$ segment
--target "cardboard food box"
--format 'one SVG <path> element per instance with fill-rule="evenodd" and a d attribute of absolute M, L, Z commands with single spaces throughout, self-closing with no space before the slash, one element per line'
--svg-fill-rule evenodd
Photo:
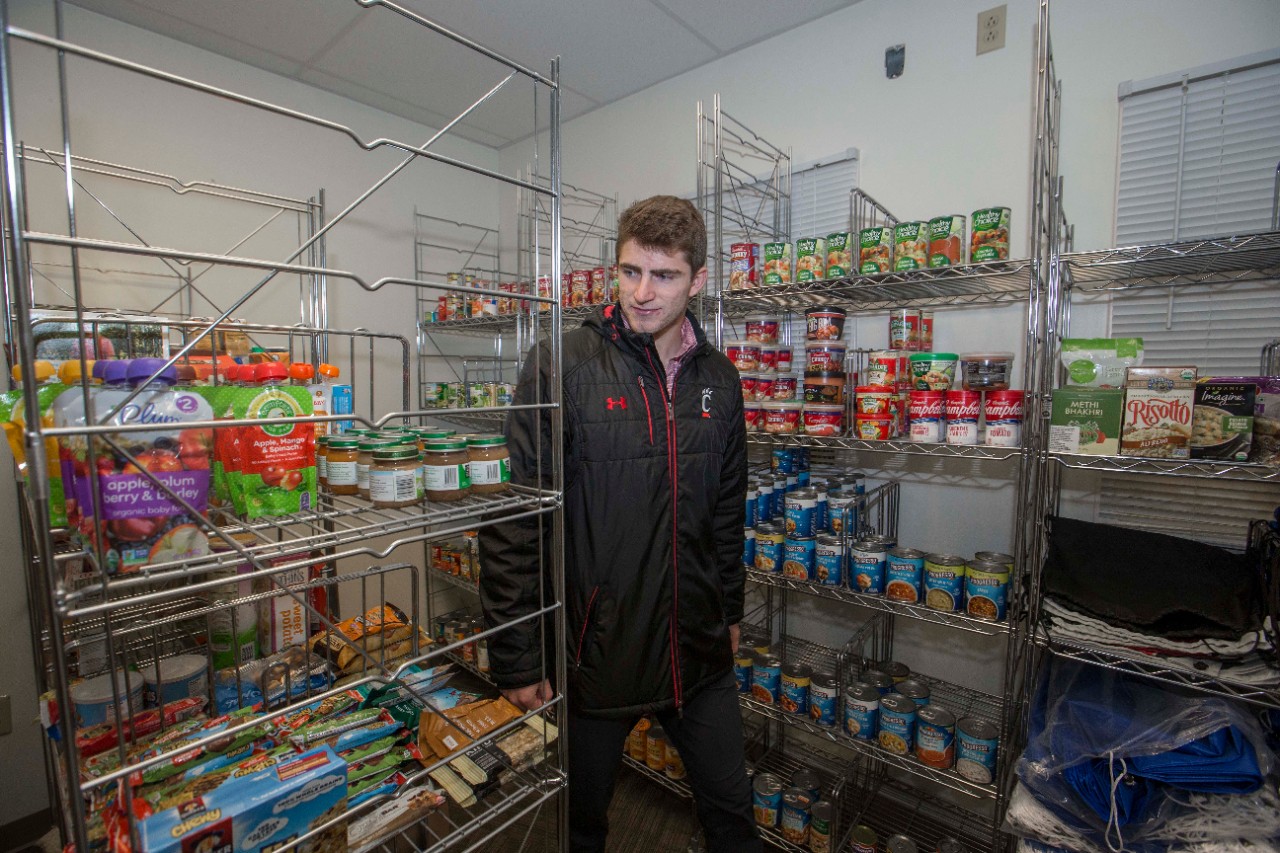
<path fill-rule="evenodd" d="M 1195 387 L 1195 401 L 1191 442 L 1191 458 L 1243 462 L 1249 459 L 1252 444 L 1257 387 L 1254 383 L 1225 381 L 1211 379 L 1202 381 Z"/>
<path fill-rule="evenodd" d="M 1124 393 L 1121 389 L 1102 389 L 1065 387 L 1053 391 L 1049 435 L 1049 452 L 1108 456 L 1118 455 Z"/>
<path fill-rule="evenodd" d="M 347 795 L 347 764 L 326 746 L 240 776 L 234 776 L 213 790 L 142 820 L 138 825 L 142 853 L 259 853 L 274 850 L 345 811 Z M 303 853 L 333 853 L 346 850 L 346 824 L 340 825 L 294 848 Z"/>
<path fill-rule="evenodd" d="M 1127 367 L 1125 382 L 1125 402 L 1121 430 L 1120 455 L 1175 459 L 1190 459 L 1190 442 L 1192 430 L 1192 418 L 1197 372 L 1195 366 L 1155 367 Z"/>

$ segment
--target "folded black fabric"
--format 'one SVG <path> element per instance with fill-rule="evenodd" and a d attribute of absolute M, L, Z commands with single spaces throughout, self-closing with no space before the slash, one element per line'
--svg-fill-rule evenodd
<path fill-rule="evenodd" d="M 1255 559 L 1188 539 L 1053 516 L 1049 521 L 1049 545 L 1044 567 L 1044 592 L 1080 611 L 1114 625 L 1175 640 L 1189 641 L 1209 638 L 1231 640 L 1262 628 L 1262 592 Z"/>

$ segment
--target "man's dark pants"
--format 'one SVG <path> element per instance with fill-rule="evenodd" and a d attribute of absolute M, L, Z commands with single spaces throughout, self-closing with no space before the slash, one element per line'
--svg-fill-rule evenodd
<path fill-rule="evenodd" d="M 718 681 L 699 692 L 685 706 L 681 716 L 673 710 L 656 715 L 657 720 L 682 756 L 710 853 L 753 853 L 762 849 L 752 812 L 751 791 L 744 764 L 742 727 L 735 680 L 731 669 Z M 621 764 L 624 744 L 638 719 L 587 719 L 574 714 L 570 708 L 568 724 L 568 754 L 571 853 L 603 853 L 608 829 L 607 812 Z"/>

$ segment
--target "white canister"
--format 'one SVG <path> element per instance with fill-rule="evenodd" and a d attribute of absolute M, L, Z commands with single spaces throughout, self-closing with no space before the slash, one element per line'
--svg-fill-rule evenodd
<path fill-rule="evenodd" d="M 145 682 L 145 696 L 148 706 L 161 706 L 180 699 L 205 695 L 207 691 L 207 660 L 201 655 L 178 655 L 147 664 L 142 670 Z"/>
<path fill-rule="evenodd" d="M 113 702 L 111 674 L 105 674 L 87 679 L 70 687 L 70 695 L 74 705 L 77 724 L 80 728 L 106 723 L 113 723 L 117 720 L 127 718 L 131 712 L 141 711 L 143 704 L 143 679 L 136 673 L 127 673 L 117 670 L 115 674 L 115 686 L 119 696 L 118 702 Z"/>

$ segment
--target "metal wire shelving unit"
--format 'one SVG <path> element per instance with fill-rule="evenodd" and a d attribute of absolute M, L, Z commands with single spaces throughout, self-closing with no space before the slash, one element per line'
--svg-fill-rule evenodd
<path fill-rule="evenodd" d="M 544 200 L 546 252 L 533 267 L 551 277 L 550 294 L 525 298 L 525 308 L 558 340 L 561 328 L 560 263 L 559 63 L 541 74 L 450 31 L 393 0 L 360 3 L 371 25 L 410 26 L 424 38 L 494 63 L 497 81 L 422 144 L 364 134 L 341 122 L 77 44 L 65 35 L 62 2 L 54 0 L 50 33 L 14 25 L 9 2 L 0 2 L 0 83 L 3 117 L 6 325 L 10 359 L 28 366 L 38 359 L 30 317 L 42 264 L 65 280 L 76 334 L 97 341 L 99 316 L 86 320 L 104 271 L 89 260 L 110 257 L 156 264 L 173 291 L 154 310 L 178 305 L 164 321 L 167 368 L 233 331 L 257 342 L 283 338 L 285 358 L 316 365 L 349 347 L 349 381 L 359 384 L 366 357 L 370 376 L 363 404 L 351 415 L 187 421 L 184 428 L 205 431 L 269 424 L 309 434 L 315 425 L 346 421 L 373 428 L 449 415 L 453 410 L 425 410 L 410 401 L 411 365 L 407 340 L 395 334 L 334 328 L 329 319 L 328 286 L 357 287 L 371 294 L 389 286 L 468 293 L 466 285 L 333 268 L 326 261 L 326 237 L 379 189 L 422 159 L 519 188 Z M 525 616 L 456 642 L 421 642 L 422 568 L 405 562 L 370 566 L 408 544 L 443 538 L 486 524 L 543 516 L 552 518 L 552 561 L 540 567 L 554 590 L 564 587 L 559 540 L 560 442 L 553 442 L 542 488 L 515 487 L 499 494 L 387 510 L 356 498 L 322 493 L 293 514 L 244 520 L 224 506 L 199 511 L 140 463 L 128 436 L 157 429 L 153 424 L 110 424 L 109 415 L 83 426 L 49 427 L 33 394 L 25 394 L 23 443 L 32 473 L 20 492 L 26 577 L 39 654 L 38 675 L 61 711 L 62 737 L 49 743 L 63 834 L 76 849 L 87 850 L 97 828 L 89 811 L 119 791 L 122 820 L 136 845 L 129 778 L 189 750 L 208 747 L 353 687 L 395 684 L 416 695 L 405 675 L 458 657 L 463 647 L 529 621 L 540 624 L 552 653 L 544 664 L 550 678 L 564 684 L 563 623 L 560 600 L 550 597 Z M 123 166 L 110 156 L 75 153 L 69 63 L 176 87 L 193 100 L 208 97 L 351 142 L 356 157 L 389 148 L 403 159 L 335 214 L 319 201 L 178 178 L 160 171 Z M 228 616 L 234 628 L 238 608 L 277 598 L 297 603 L 308 634 L 319 632 L 355 651 L 358 665 L 338 688 L 288 682 L 262 715 L 141 758 L 128 753 L 124 724 L 115 727 L 114 770 L 84 774 L 73 721 L 73 678 L 92 674 L 85 652 L 95 647 L 104 674 L 181 654 L 206 655 L 210 707 L 216 703 L 209 620 Z M 194 527 L 226 548 L 189 558 L 161 558 L 134 572 L 115 572 L 99 535 L 79 540 L 51 524 L 45 442 L 88 436 L 90 490 L 99 489 L 94 453 L 105 447 L 132 464 L 170 501 L 189 511 Z M 544 721 L 559 716 L 560 697 L 472 741 L 469 747 L 496 760 L 503 784 L 471 806 L 441 806 L 375 843 L 379 849 L 477 849 L 497 832 L 550 803 L 557 811 L 556 845 L 567 845 L 564 763 L 557 730 Z M 299 235 L 282 258 L 246 245 L 266 223 L 226 250 L 214 251 L 148 242 L 85 185 L 87 176 L 126 179 L 183 196 L 269 206 L 300 217 Z M 526 180 L 438 153 L 432 146 L 517 78 L 548 105 L 540 131 L 549 132 L 549 174 Z M 396 584 L 409 592 L 406 611 L 414 627 L 404 653 L 372 652 L 341 637 L 334 623 L 385 601 Z M 258 293 L 279 291 L 298 280 L 299 326 L 237 322 L 234 316 Z M 24 144 L 29 119 L 14 110 L 21 89 L 52 86 L 53 96 L 21 104 L 42 106 L 63 137 L 56 151 Z M 196 282 L 208 270 L 250 272 L 255 280 L 214 302 Z M 501 739 L 529 725 L 542 735 L 536 759 L 518 764 L 496 747 Z M 295 849 L 379 806 L 385 795 L 329 819 L 277 849 Z M 129 236 L 101 235 L 76 216 L 96 201 Z M 61 168 L 66 179 L 53 195 L 29 178 L 36 162 Z M 411 770 L 405 790 L 419 790 L 457 754 Z M 36 53 L 56 56 L 57 74 L 24 74 L 21 65 Z M 112 701 L 131 722 L 142 709 L 108 676 Z M 533 406 L 559 430 L 558 382 L 552 382 L 547 403 Z M 228 580 L 253 584 L 251 594 L 225 596 Z M 229 667 L 240 699 L 247 685 L 242 665 Z M 83 510 L 96 531 L 98 500 Z M 559 377 L 559 346 L 553 346 L 552 374 Z M 90 393 L 82 346 L 82 391 Z"/>

